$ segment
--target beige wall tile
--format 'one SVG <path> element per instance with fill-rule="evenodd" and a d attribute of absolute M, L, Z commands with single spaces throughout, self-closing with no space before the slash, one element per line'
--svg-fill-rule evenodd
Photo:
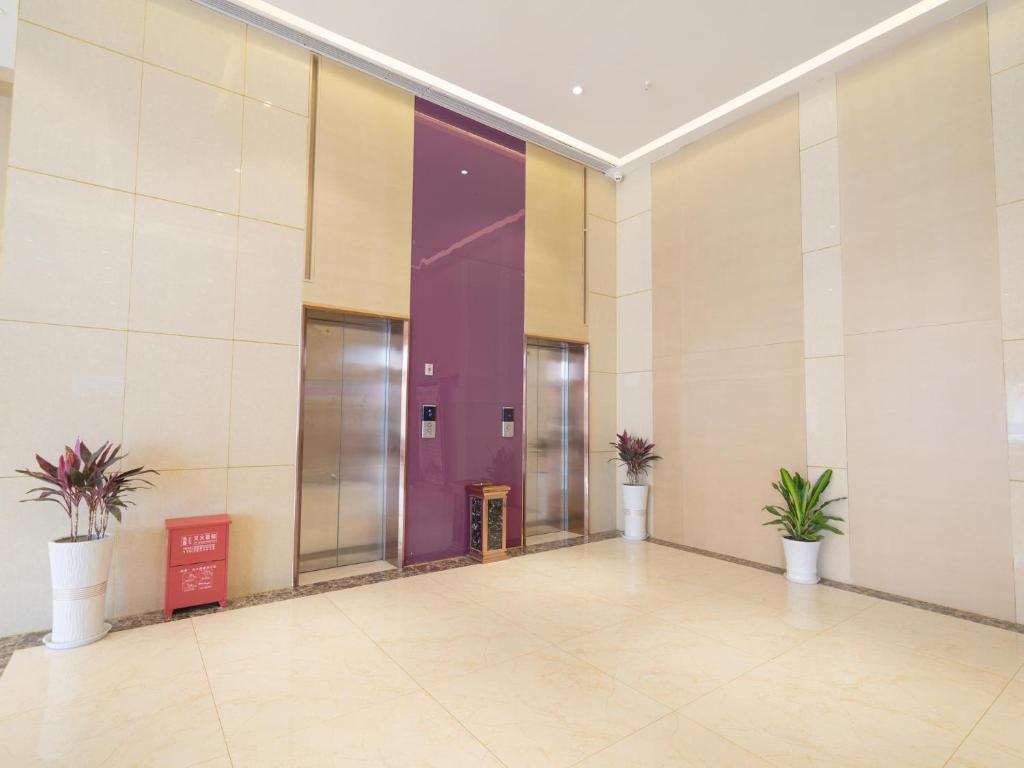
<path fill-rule="evenodd" d="M 138 58 L 142 52 L 146 0 L 94 0 L 88 3 L 57 0 L 20 0 L 17 6 L 19 17 L 77 38 Z"/>
<path fill-rule="evenodd" d="M 1024 482 L 1010 482 L 1010 489 L 1013 562 L 1015 583 L 1015 601 L 1016 621 L 1024 624 Z"/>
<path fill-rule="evenodd" d="M 1024 200 L 1024 67 L 1018 66 L 992 76 L 992 124 L 994 139 L 996 191 L 997 202 L 1001 204 Z"/>
<path fill-rule="evenodd" d="M 845 467 L 847 463 L 844 357 L 825 357 L 805 360 L 805 376 L 807 461 L 810 465 L 824 467 Z"/>
<path fill-rule="evenodd" d="M 231 341 L 136 333 L 129 333 L 125 405 L 124 445 L 136 462 L 158 469 L 182 469 L 222 467 L 227 465 L 231 356 Z"/>
<path fill-rule="evenodd" d="M 591 372 L 596 371 L 615 373 L 617 369 L 617 299 L 599 294 L 589 293 L 588 298 L 589 363 Z"/>
<path fill-rule="evenodd" d="M 145 60 L 188 76 L 238 92 L 244 90 L 245 24 L 187 0 L 148 0 L 144 56 Z"/>
<path fill-rule="evenodd" d="M 840 248 L 836 247 L 805 254 L 803 258 L 804 332 L 804 348 L 806 357 L 817 357 L 843 354 L 843 301 L 842 268 Z"/>
<path fill-rule="evenodd" d="M 238 95 L 147 65 L 144 70 L 138 180 L 138 191 L 144 194 L 216 210 L 236 213 L 238 209 L 242 122 L 242 97 Z"/>
<path fill-rule="evenodd" d="M 652 387 L 653 375 L 651 371 L 643 371 L 618 374 L 617 431 L 626 430 L 633 434 L 644 436 L 650 439 L 654 430 L 652 402 L 653 392 Z"/>
<path fill-rule="evenodd" d="M 229 466 L 273 465 L 294 464 L 296 459 L 298 424 L 297 417 L 298 403 L 299 347 L 245 342 L 235 342 L 232 372 Z"/>
<path fill-rule="evenodd" d="M 225 513 L 226 507 L 227 469 L 219 469 L 165 471 L 151 479 L 155 487 L 140 491 L 135 497 L 136 504 L 124 513 L 122 525 L 112 524 L 114 530 L 115 551 L 109 588 L 112 595 L 113 615 L 119 616 L 148 611 L 163 605 L 166 567 L 167 535 L 164 522 L 167 518 Z M 134 454 L 128 461 L 134 467 Z"/>
<path fill-rule="evenodd" d="M 675 213 L 673 226 L 680 227 L 677 283 L 667 276 L 667 285 L 681 285 L 681 301 L 676 302 L 681 318 L 682 345 L 685 351 L 733 348 L 801 340 L 803 323 L 800 192 L 797 100 L 792 97 L 744 119 L 681 150 L 679 197 L 668 213 Z M 662 271 L 656 266 L 653 280 L 661 289 Z M 659 205 L 655 188 L 655 214 Z"/>
<path fill-rule="evenodd" d="M 657 446 L 657 453 L 664 458 L 659 462 L 658 482 L 654 483 L 649 503 L 660 511 L 651 525 L 651 535 L 678 543 L 683 543 L 682 470 L 684 435 L 682 365 L 679 357 L 660 357 L 654 359 L 654 369 L 652 373 L 652 392 L 654 429 L 653 436 Z"/>
<path fill-rule="evenodd" d="M 51 628 L 51 588 L 47 542 L 70 534 L 66 514 L 52 503 L 19 503 L 37 482 L 24 478 L 2 478 L 0 482 L 0 509 L 5 510 L 0 516 L 0 582 L 4 609 L 0 613 L 0 636 Z M 56 453 L 48 447 L 48 455 Z"/>
<path fill-rule="evenodd" d="M 678 152 L 652 165 L 652 206 L 651 257 L 652 285 L 658 285 L 652 296 L 653 356 L 657 358 L 669 356 L 678 357 L 683 352 L 682 311 L 683 292 L 682 285 L 683 260 L 682 255 L 682 235 L 677 212 L 681 203 L 680 170 L 684 160 L 683 153 Z"/>
<path fill-rule="evenodd" d="M 1012 572 L 1007 544 L 1010 538 L 1002 354 L 998 321 L 952 325 L 847 337 L 847 410 L 850 492 L 858 511 L 852 543 L 853 574 L 858 584 L 1010 620 L 1014 614 Z M 971 536 L 964 536 L 964 518 L 970 519 Z"/>
<path fill-rule="evenodd" d="M 277 467 L 233 468 L 228 471 L 228 513 L 233 517 L 229 541 L 230 562 L 228 590 L 232 597 L 291 585 L 294 556 L 295 492 L 295 468 L 291 466 Z"/>
<path fill-rule="evenodd" d="M 18 96 L 14 104 L 11 130 L 10 165 L 131 191 L 135 182 L 141 66 L 137 61 L 23 22 L 18 33 Z"/>
<path fill-rule="evenodd" d="M 651 209 L 651 166 L 648 164 L 639 166 L 625 174 L 623 180 L 616 184 L 616 199 L 617 221 L 624 221 Z"/>
<path fill-rule="evenodd" d="M 238 221 L 238 258 L 235 285 L 234 337 L 238 339 L 286 344 L 299 344 L 301 332 L 302 283 L 305 240 L 303 231 L 243 218 Z"/>
<path fill-rule="evenodd" d="M 532 144 L 527 144 L 526 159 L 525 277 L 525 323 L 527 334 L 557 338 L 586 339 L 585 313 L 584 214 L 584 169 L 578 164 Z"/>
<path fill-rule="evenodd" d="M 1017 203 L 999 206 L 997 210 L 1002 306 L 1003 338 L 1008 339 L 1024 339 L 1024 200 Z"/>
<path fill-rule="evenodd" d="M 843 500 L 835 502 L 827 507 L 827 513 L 843 518 L 845 522 L 836 522 L 832 524 L 841 530 L 848 531 L 846 535 L 840 536 L 825 532 L 819 557 L 819 569 L 823 577 L 846 583 L 852 583 L 850 555 L 851 528 L 850 524 L 849 501 Z M 822 499 L 826 500 L 848 497 L 848 471 L 842 468 L 808 466 L 808 477 L 811 482 L 816 482 L 825 469 L 833 469 L 833 474 L 829 485 Z"/>
<path fill-rule="evenodd" d="M 615 456 L 613 452 L 592 452 L 590 456 L 589 479 L 590 488 L 589 495 L 590 533 L 599 533 L 616 529 L 616 508 L 618 493 L 615 468 L 609 460 Z"/>
<path fill-rule="evenodd" d="M 677 453 L 671 444 L 664 444 L 664 430 L 659 429 L 659 449 L 666 458 L 658 468 L 659 480 L 672 472 L 681 474 L 681 504 L 684 516 L 683 543 L 774 565 L 782 563 L 782 548 L 777 531 L 761 525 L 765 516 L 757 511 L 774 499 L 773 483 L 781 466 L 802 470 L 806 468 L 802 345 L 797 342 L 760 347 L 688 354 L 682 359 L 680 389 L 682 434 Z M 667 501 L 659 493 L 657 503 L 663 517 Z M 655 415 L 661 422 L 661 415 L 656 406 Z"/>
<path fill-rule="evenodd" d="M 129 276 L 131 260 L 134 199 L 130 194 L 42 175 L 10 169 L 7 180 L 7 210 L 2 267 L 0 271 L 0 318 L 111 328 L 127 327 Z"/>
<path fill-rule="evenodd" d="M 587 277 L 588 290 L 610 296 L 617 296 L 616 277 L 616 224 L 588 213 L 587 220 L 586 243 Z"/>
<path fill-rule="evenodd" d="M 800 152 L 801 178 L 801 210 L 803 251 L 807 252 L 838 245 L 840 241 L 838 141 L 832 138 Z"/>
<path fill-rule="evenodd" d="M 410 279 L 414 104 L 412 95 L 369 76 L 324 60 L 320 67 L 315 179 L 312 280 L 306 283 L 303 296 L 307 303 L 404 316 L 408 316 Z"/>
<path fill-rule="evenodd" d="M 995 73 L 1024 62 L 1024 4 L 1019 0 L 987 0 L 988 14 L 989 47 L 991 71 Z"/>
<path fill-rule="evenodd" d="M 616 208 L 616 183 L 603 174 L 589 167 L 586 171 L 586 185 L 587 213 L 591 214 L 612 222 L 617 221 Z"/>
<path fill-rule="evenodd" d="M 984 7 L 968 12 L 891 51 L 882 54 L 841 74 L 838 84 L 841 209 L 842 222 L 845 329 L 848 334 L 933 324 L 996 319 L 999 313 L 991 115 Z"/>
<path fill-rule="evenodd" d="M 0 321 L 0 347 L 3 351 L 3 363 L 0 367 L 0 401 L 6 404 L 0 436 L 0 476 L 14 476 L 15 470 L 30 465 L 35 453 L 51 457 L 79 436 L 89 444 L 98 444 L 106 440 L 118 440 L 121 434 L 124 391 L 125 332 Z"/>
<path fill-rule="evenodd" d="M 1003 344 L 1007 419 L 1009 446 L 1009 467 L 1010 477 L 1015 480 L 1024 481 L 1024 341 L 1009 341 Z"/>
<path fill-rule="evenodd" d="M 622 296 L 617 299 L 617 346 L 618 372 L 649 371 L 652 367 L 652 308 L 650 291 L 643 291 L 638 293 Z"/>
<path fill-rule="evenodd" d="M 238 218 L 186 205 L 139 197 L 136 204 L 134 251 L 131 276 L 131 293 L 130 326 L 131 330 L 224 338 L 231 338 L 233 322 Z"/>
<path fill-rule="evenodd" d="M 607 444 L 614 441 L 616 432 L 617 392 L 618 378 L 615 373 L 595 372 L 589 374 L 589 439 L 591 448 L 596 451 L 610 450 Z"/>
<path fill-rule="evenodd" d="M 801 88 L 799 96 L 800 148 L 804 149 L 835 137 L 838 134 L 835 75 L 828 74 Z"/>
<path fill-rule="evenodd" d="M 243 216 L 301 228 L 306 224 L 308 184 L 308 119 L 246 98 L 244 105 L 241 176 L 240 212 Z"/>
<path fill-rule="evenodd" d="M 310 51 L 249 25 L 247 32 L 245 83 L 245 95 L 303 115 L 308 115 L 310 86 Z"/>
<path fill-rule="evenodd" d="M 618 262 L 617 287 L 619 296 L 651 289 L 651 212 L 645 211 L 619 223 L 617 227 L 617 256 Z"/>

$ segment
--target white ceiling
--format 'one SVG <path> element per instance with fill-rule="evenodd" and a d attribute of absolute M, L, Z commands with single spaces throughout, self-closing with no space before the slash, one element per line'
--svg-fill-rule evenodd
<path fill-rule="evenodd" d="M 271 0 L 273 7 L 441 80 L 479 96 L 563 136 L 614 163 L 717 107 L 912 6 L 944 6 L 942 0 L 716 0 L 521 0 L 517 3 L 497 3 L 480 0 Z M 582 96 L 572 96 L 569 89 L 578 82 L 586 89 Z M 265 0 L 249 1 L 250 7 L 267 6 Z"/>

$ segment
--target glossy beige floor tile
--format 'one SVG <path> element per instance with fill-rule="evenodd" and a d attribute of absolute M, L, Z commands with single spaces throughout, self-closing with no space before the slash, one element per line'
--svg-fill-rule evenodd
<path fill-rule="evenodd" d="M 941 766 L 1002 689 L 1005 681 L 997 676 L 888 645 L 826 633 L 684 707 L 681 713 L 777 766 Z"/>
<path fill-rule="evenodd" d="M 170 622 L 112 634 L 100 643 L 59 654 L 39 646 L 17 651 L 0 678 L 0 766 L 161 766 L 214 768 L 348 766 L 659 768 L 917 767 L 990 768 L 1024 765 L 1024 635 L 827 587 L 789 584 L 779 575 L 664 546 L 611 540 Z"/>
<path fill-rule="evenodd" d="M 948 765 L 952 768 L 1007 768 L 1024 765 L 1024 680 L 1019 677 L 1010 683 L 960 747 Z"/>
<path fill-rule="evenodd" d="M 578 764 L 579 768 L 711 768 L 770 768 L 770 764 L 678 713 L 672 713 Z"/>
<path fill-rule="evenodd" d="M 169 681 L 179 676 L 202 674 L 203 666 L 192 623 L 185 621 L 151 626 L 132 631 L 114 633 L 100 643 L 62 652 L 52 651 L 42 646 L 23 650 L 14 655 L 0 679 L 0 718 L 26 710 L 43 707 L 57 707 L 144 683 Z"/>
<path fill-rule="evenodd" d="M 110 768 L 114 766 L 172 766 L 182 768 L 226 755 L 226 748 L 207 680 L 203 672 L 186 672 L 159 682 L 149 681 L 70 702 L 25 711 L 0 720 L 0 765 L 24 767 L 42 765 L 75 768 Z"/>
<path fill-rule="evenodd" d="M 211 668 L 234 660 L 261 656 L 289 648 L 298 643 L 332 639 L 357 630 L 354 624 L 331 604 L 325 596 L 319 595 L 196 617 L 192 619 L 206 665 Z"/>
<path fill-rule="evenodd" d="M 375 643 L 360 632 L 344 632 L 336 637 L 302 640 L 255 656 L 251 656 L 208 667 L 210 683 L 228 744 L 233 748 L 284 736 L 291 732 L 419 690 L 419 686 Z"/>
<path fill-rule="evenodd" d="M 837 628 L 836 632 L 854 638 L 869 638 L 876 641 L 895 644 L 913 651 L 956 662 L 1004 676 L 1012 676 L 1024 663 L 1024 635 L 943 615 L 888 602 L 878 601 L 875 605 Z"/>
<path fill-rule="evenodd" d="M 578 658 L 591 664 L 666 706 L 677 708 L 737 677 L 761 663 L 761 659 L 685 629 L 676 624 L 649 615 L 562 643 L 559 647 Z"/>
<path fill-rule="evenodd" d="M 428 688 L 432 695 L 508 766 L 569 766 L 667 713 L 668 709 L 593 667 L 558 649 L 549 648 L 461 678 Z"/>
<path fill-rule="evenodd" d="M 308 728 L 292 732 L 286 737 L 272 740 L 257 747 L 240 748 L 232 751 L 233 768 L 356 768 L 414 766 L 421 768 L 498 768 L 501 764 L 439 704 L 425 693 L 419 692 Z"/>

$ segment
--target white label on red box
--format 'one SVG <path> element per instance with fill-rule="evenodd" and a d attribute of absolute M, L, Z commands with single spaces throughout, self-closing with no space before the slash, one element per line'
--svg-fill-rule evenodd
<path fill-rule="evenodd" d="M 196 534 L 185 534 L 181 535 L 180 544 L 181 551 L 186 555 L 190 555 L 213 551 L 217 548 L 218 534 L 215 530 Z"/>
<path fill-rule="evenodd" d="M 181 569 L 181 592 L 184 593 L 201 591 L 213 588 L 215 565 L 196 565 Z"/>

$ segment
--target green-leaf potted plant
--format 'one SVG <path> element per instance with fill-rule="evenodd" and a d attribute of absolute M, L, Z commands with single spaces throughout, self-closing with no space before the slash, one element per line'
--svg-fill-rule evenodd
<path fill-rule="evenodd" d="M 784 499 L 785 507 L 769 505 L 762 508 L 773 517 L 762 525 L 781 527 L 784 534 L 783 543 L 786 565 L 786 578 L 792 582 L 804 584 L 818 583 L 818 557 L 823 532 L 827 531 L 839 535 L 845 533 L 833 523 L 843 522 L 843 518 L 825 513 L 826 507 L 845 498 L 841 497 L 822 501 L 822 497 L 831 480 L 832 470 L 827 468 L 813 484 L 798 473 L 791 474 L 783 467 L 780 471 L 780 482 L 771 485 Z"/>
<path fill-rule="evenodd" d="M 124 458 L 119 446 L 104 443 L 97 451 L 92 451 L 79 439 L 72 447 L 66 447 L 54 464 L 36 455 L 39 470 L 22 469 L 17 472 L 44 483 L 28 492 L 34 496 L 23 501 L 46 501 L 58 504 L 68 516 L 70 527 L 69 536 L 49 542 L 49 548 L 53 594 L 53 629 L 43 640 L 46 645 L 55 649 L 73 648 L 99 640 L 109 631 L 110 625 L 104 621 L 105 598 L 112 553 L 112 537 L 107 532 L 110 516 L 121 522 L 122 512 L 131 502 L 128 496 L 137 489 L 152 484 L 141 476 L 156 472 L 140 467 L 119 471 L 114 466 Z M 87 517 L 82 520 L 83 505 Z"/>
<path fill-rule="evenodd" d="M 662 458 L 654 453 L 654 443 L 642 437 L 630 435 L 624 430 L 611 445 L 616 451 L 617 456 L 611 460 L 616 461 L 626 469 L 626 482 L 622 486 L 624 517 L 623 538 L 633 541 L 641 541 L 647 538 L 646 512 L 647 508 L 648 486 L 645 480 L 653 463 Z"/>

